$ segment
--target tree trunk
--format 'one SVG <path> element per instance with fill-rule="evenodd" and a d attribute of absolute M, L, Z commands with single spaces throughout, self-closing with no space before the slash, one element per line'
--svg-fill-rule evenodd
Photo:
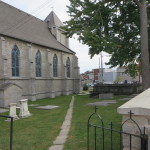
<path fill-rule="evenodd" d="M 141 58 L 142 74 L 142 82 L 143 90 L 145 90 L 150 87 L 150 72 L 149 57 L 148 41 L 148 24 L 147 9 L 146 1 L 144 0 L 141 1 L 140 10 L 140 20 L 141 36 Z"/>

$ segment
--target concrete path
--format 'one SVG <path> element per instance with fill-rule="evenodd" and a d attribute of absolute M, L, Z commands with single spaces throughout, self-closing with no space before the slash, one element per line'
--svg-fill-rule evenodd
<path fill-rule="evenodd" d="M 47 150 L 63 150 L 64 144 L 65 143 L 68 136 L 69 131 L 71 126 L 71 122 L 73 110 L 74 100 L 74 96 L 72 96 L 72 99 L 68 110 L 64 121 L 61 127 L 61 130 L 59 134 L 56 138 L 54 142 L 53 140 L 53 145 Z"/>

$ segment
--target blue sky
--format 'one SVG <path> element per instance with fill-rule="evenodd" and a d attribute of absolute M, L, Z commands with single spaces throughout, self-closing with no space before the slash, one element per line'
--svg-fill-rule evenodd
<path fill-rule="evenodd" d="M 63 22 L 69 19 L 69 17 L 67 13 L 67 7 L 65 6 L 69 5 L 69 0 L 1 0 L 3 1 L 26 12 L 43 20 L 44 20 L 49 13 L 53 10 L 60 19 Z M 80 72 L 82 73 L 88 70 L 91 70 L 99 67 L 99 55 L 95 56 L 91 59 L 90 60 L 90 56 L 88 54 L 88 46 L 82 44 L 77 41 L 77 37 L 75 35 L 74 38 L 70 39 L 70 44 L 69 44 L 71 49 L 76 52 L 77 58 L 78 56 L 79 62 Z M 108 68 L 108 66 L 105 66 L 104 63 L 108 61 L 109 59 L 109 58 L 106 53 L 103 53 L 103 65 L 104 67 Z"/>

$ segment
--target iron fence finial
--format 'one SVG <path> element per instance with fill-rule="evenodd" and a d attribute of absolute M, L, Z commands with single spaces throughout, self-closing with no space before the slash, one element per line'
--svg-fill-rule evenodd
<path fill-rule="evenodd" d="M 95 113 L 97 113 L 97 109 L 98 109 L 95 105 Z"/>

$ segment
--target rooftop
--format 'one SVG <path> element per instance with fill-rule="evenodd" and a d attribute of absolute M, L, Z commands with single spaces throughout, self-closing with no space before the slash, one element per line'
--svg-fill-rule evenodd
<path fill-rule="evenodd" d="M 43 21 L 16 8 L 8 4 L 1 1 L 0 2 L 0 35 L 11 37 L 17 39 L 31 43 L 32 43 L 57 50 L 69 53 L 74 53 L 74 52 L 57 41 L 55 37 L 50 32 L 46 21 Z"/>

